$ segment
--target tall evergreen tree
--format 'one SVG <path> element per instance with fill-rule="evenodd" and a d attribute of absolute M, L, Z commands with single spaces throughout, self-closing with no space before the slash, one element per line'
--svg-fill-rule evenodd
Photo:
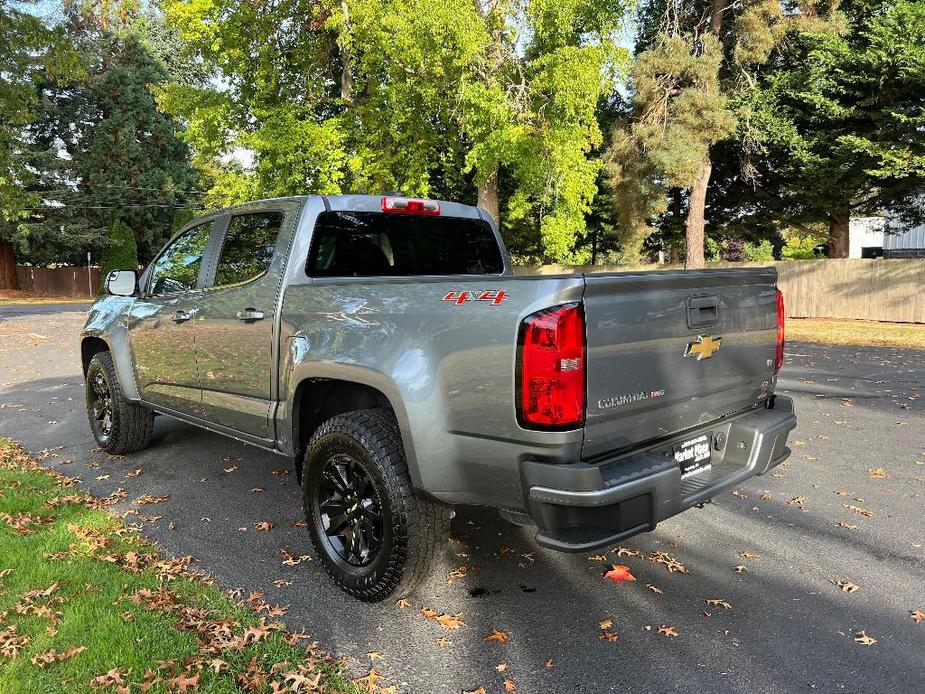
<path fill-rule="evenodd" d="M 170 234 L 176 211 L 198 206 L 193 191 L 196 179 L 187 144 L 182 140 L 176 120 L 159 111 L 151 89 L 168 80 L 168 71 L 147 31 L 154 19 L 138 14 L 133 3 L 69 4 L 63 27 L 85 62 L 85 76 L 77 81 L 45 83 L 42 95 L 42 116 L 34 128 L 36 141 L 56 148 L 60 155 L 54 166 L 46 166 L 43 196 L 52 202 L 41 219 L 35 220 L 33 235 L 55 240 L 57 229 L 67 230 L 60 244 L 45 244 L 61 257 L 91 248 L 99 253 L 107 243 L 108 230 L 119 221 L 134 231 L 140 259 L 149 259 Z"/>

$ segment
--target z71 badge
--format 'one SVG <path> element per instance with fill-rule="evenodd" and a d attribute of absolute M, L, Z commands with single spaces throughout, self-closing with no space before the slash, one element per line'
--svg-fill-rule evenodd
<path fill-rule="evenodd" d="M 488 302 L 492 305 L 497 306 L 501 304 L 508 296 L 507 292 L 503 290 L 479 290 L 477 291 L 463 290 L 461 291 L 451 291 L 446 293 L 442 301 L 449 302 L 461 305 L 469 301 L 479 301 Z"/>

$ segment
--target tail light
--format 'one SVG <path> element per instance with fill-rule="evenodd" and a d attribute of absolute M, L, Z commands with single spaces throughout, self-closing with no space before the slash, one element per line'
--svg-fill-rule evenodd
<path fill-rule="evenodd" d="M 570 304 L 542 311 L 527 317 L 521 325 L 519 340 L 519 362 L 517 392 L 519 422 L 526 428 L 563 429 L 581 426 L 585 413 L 585 330 L 583 309 L 580 304 Z"/>
<path fill-rule="evenodd" d="M 781 368 L 784 360 L 785 332 L 785 310 L 782 292 L 778 289 L 776 293 L 776 350 L 774 366 L 774 371 L 775 375 Z"/>
<path fill-rule="evenodd" d="M 382 211 L 385 213 L 406 214 L 435 215 L 440 215 L 440 206 L 438 201 L 425 199 L 418 199 L 402 197 L 386 196 L 382 196 Z"/>

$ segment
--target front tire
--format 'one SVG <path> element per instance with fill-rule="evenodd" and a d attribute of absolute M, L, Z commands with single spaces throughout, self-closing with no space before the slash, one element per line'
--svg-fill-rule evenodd
<path fill-rule="evenodd" d="M 116 455 L 133 452 L 143 449 L 148 445 L 153 431 L 154 415 L 152 411 L 141 405 L 126 400 L 119 384 L 111 354 L 107 352 L 100 352 L 93 356 L 87 369 L 85 387 L 87 411 L 93 435 L 100 447 L 109 454 Z"/>
<path fill-rule="evenodd" d="M 443 547 L 449 532 L 450 508 L 421 498 L 414 493 L 398 428 L 391 411 L 379 408 L 344 413 L 327 420 L 314 433 L 308 445 L 303 466 L 303 501 L 311 541 L 327 572 L 342 590 L 363 601 L 378 602 L 394 594 L 405 596 L 430 574 L 437 553 Z"/>

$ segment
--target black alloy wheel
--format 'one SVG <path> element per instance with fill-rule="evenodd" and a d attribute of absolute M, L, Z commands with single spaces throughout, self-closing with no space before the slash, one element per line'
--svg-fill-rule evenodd
<path fill-rule="evenodd" d="M 110 386 L 101 370 L 96 370 L 89 379 L 87 385 L 87 402 L 92 418 L 92 423 L 97 440 L 102 446 L 111 439 L 114 418 L 113 403 L 113 398 Z"/>
<path fill-rule="evenodd" d="M 346 453 L 337 453 L 328 459 L 321 471 L 316 497 L 316 512 L 331 549 L 336 557 L 353 567 L 363 567 L 372 563 L 376 558 L 381 547 L 384 533 L 382 503 L 368 472 L 362 463 Z"/>

